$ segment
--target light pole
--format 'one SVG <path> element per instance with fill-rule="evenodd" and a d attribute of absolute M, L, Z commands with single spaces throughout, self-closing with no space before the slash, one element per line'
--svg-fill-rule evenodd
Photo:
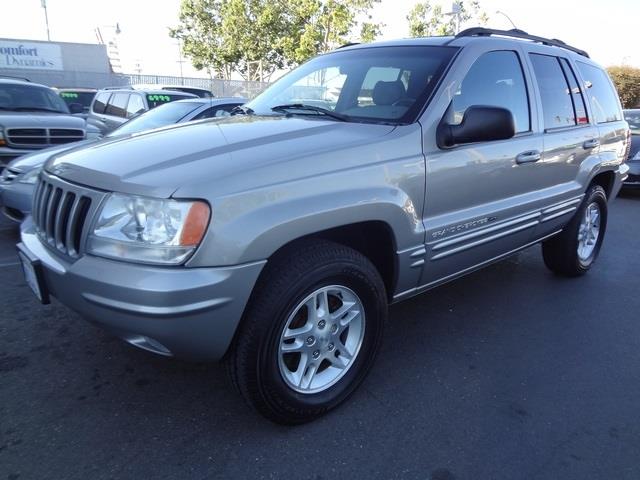
<path fill-rule="evenodd" d="M 445 15 L 451 16 L 455 17 L 455 34 L 459 33 L 460 27 L 460 19 L 462 12 L 460 3 L 456 2 L 452 2 L 452 11 L 450 12 L 445 13 Z"/>
<path fill-rule="evenodd" d="M 48 18 L 47 5 L 46 0 L 41 0 L 41 5 L 44 10 L 45 20 L 47 35 L 47 40 L 51 42 L 50 36 L 50 32 Z"/>
<path fill-rule="evenodd" d="M 514 29 L 517 29 L 516 25 L 514 23 L 511 19 L 507 14 L 503 12 L 498 10 L 496 13 L 497 14 L 503 15 L 512 25 Z"/>

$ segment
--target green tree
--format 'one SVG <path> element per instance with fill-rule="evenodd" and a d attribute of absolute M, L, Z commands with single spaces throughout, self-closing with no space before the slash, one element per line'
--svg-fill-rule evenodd
<path fill-rule="evenodd" d="M 610 76 L 618 92 L 623 108 L 634 108 L 640 106 L 640 69 L 622 65 L 623 66 L 612 66 L 607 69 Z"/>
<path fill-rule="evenodd" d="M 203 69 L 221 78 L 230 78 L 232 72 L 237 71 L 246 79 L 268 78 L 274 71 L 296 65 L 320 53 L 328 51 L 344 43 L 356 40 L 373 41 L 380 33 L 383 25 L 370 22 L 369 11 L 378 0 L 182 0 L 178 26 L 170 30 L 170 35 L 181 40 L 185 54 L 197 69 Z"/>
<path fill-rule="evenodd" d="M 407 17 L 409 24 L 409 33 L 411 37 L 421 37 L 445 35 L 454 35 L 457 27 L 471 21 L 479 25 L 486 25 L 489 19 L 488 15 L 481 9 L 479 1 L 475 0 L 468 2 L 461 1 L 457 3 L 459 7 L 459 15 L 449 15 L 443 11 L 442 6 L 438 4 L 434 5 L 430 0 L 426 0 L 416 4 L 412 9 Z M 459 20 L 460 25 L 456 25 Z"/>

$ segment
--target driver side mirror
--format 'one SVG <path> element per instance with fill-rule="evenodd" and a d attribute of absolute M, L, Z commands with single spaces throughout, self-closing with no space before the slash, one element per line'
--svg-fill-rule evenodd
<path fill-rule="evenodd" d="M 84 112 L 84 108 L 82 104 L 78 103 L 70 103 L 68 107 L 71 114 L 79 114 Z"/>
<path fill-rule="evenodd" d="M 459 125 L 452 125 L 448 124 L 443 120 L 437 128 L 437 143 L 439 148 L 446 148 L 462 144 L 489 141 L 502 140 L 512 138 L 515 134 L 515 123 L 513 115 L 510 110 L 504 108 L 491 106 L 481 106 L 475 105 L 467 108 Z"/>

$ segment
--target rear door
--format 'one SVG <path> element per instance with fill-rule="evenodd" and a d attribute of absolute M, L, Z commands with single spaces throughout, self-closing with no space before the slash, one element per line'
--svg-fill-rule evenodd
<path fill-rule="evenodd" d="M 92 125 L 99 129 L 102 134 L 106 134 L 110 129 L 107 124 L 107 120 L 105 114 L 106 107 L 111 96 L 111 92 L 103 91 L 98 93 L 92 103 L 88 118 L 87 119 L 87 123 Z"/>
<path fill-rule="evenodd" d="M 627 124 L 624 120 L 619 99 L 611 80 L 605 71 L 594 65 L 577 60 L 575 64 L 582 79 L 586 94 L 592 110 L 594 119 L 598 127 L 600 145 L 599 149 L 601 160 L 604 164 L 616 164 L 625 160 Z"/>
<path fill-rule="evenodd" d="M 523 66 L 522 51 L 514 49 L 495 50 L 479 54 L 469 48 L 469 58 L 460 58 L 453 75 L 465 75 L 444 82 L 447 90 L 443 94 L 451 99 L 445 113 L 438 118 L 425 119 L 425 152 L 427 167 L 424 220 L 426 231 L 426 254 L 428 261 L 423 270 L 422 287 L 432 286 L 455 275 L 472 269 L 521 247 L 531 241 L 537 221 L 535 206 L 540 185 L 536 180 L 537 161 L 542 151 L 542 139 L 537 127 L 535 105 L 529 100 L 532 96 L 530 81 Z M 508 109 L 513 114 L 517 133 L 512 139 L 459 145 L 452 148 L 440 149 L 434 144 L 433 125 L 443 121 L 450 124 L 459 124 L 463 119 L 466 109 L 473 105 L 496 106 Z"/>
<path fill-rule="evenodd" d="M 575 71 L 568 58 L 532 52 L 528 55 L 539 96 L 539 107 L 542 113 L 540 126 L 544 133 L 544 152 L 537 169 L 537 174 L 542 185 L 541 206 L 542 214 L 536 234 L 541 237 L 555 233 L 567 223 L 579 206 L 583 193 L 583 172 L 598 164 L 599 160 L 599 143 L 597 126 L 589 117 L 586 107 L 583 92 L 579 85 Z"/>
<path fill-rule="evenodd" d="M 105 111 L 105 122 L 109 130 L 112 131 L 126 121 L 127 117 L 126 109 L 129 97 L 129 93 L 119 92 L 113 94 L 110 99 Z"/>

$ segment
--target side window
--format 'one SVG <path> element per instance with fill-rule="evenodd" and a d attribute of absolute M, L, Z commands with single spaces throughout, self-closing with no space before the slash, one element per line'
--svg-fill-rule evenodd
<path fill-rule="evenodd" d="M 576 119 L 571 92 L 569 86 L 558 57 L 538 54 L 530 54 L 541 97 L 545 130 L 561 127 L 575 126 L 578 123 Z"/>
<path fill-rule="evenodd" d="M 577 79 L 574 72 L 567 59 L 563 58 L 560 58 L 560 62 L 564 73 L 570 87 L 571 96 L 576 116 L 577 124 L 588 124 L 588 118 L 585 105 L 584 98 Z"/>
<path fill-rule="evenodd" d="M 92 108 L 94 113 L 101 114 L 105 112 L 106 105 L 108 101 L 111 94 L 108 92 L 100 92 L 96 97 L 95 101 Z"/>
<path fill-rule="evenodd" d="M 579 71 L 585 83 L 585 91 L 590 100 L 596 122 L 603 123 L 618 121 L 622 119 L 622 114 L 620 110 L 617 94 L 607 74 L 600 68 L 581 62 L 576 62 Z"/>
<path fill-rule="evenodd" d="M 106 109 L 106 114 L 123 118 L 126 117 L 126 107 L 129 95 L 130 94 L 124 93 L 115 93 L 110 99 Z"/>
<path fill-rule="evenodd" d="M 530 116 L 527 90 L 521 64 L 517 55 L 514 51 L 505 51 L 486 52 L 473 64 L 452 100 L 450 112 L 450 124 L 460 124 L 466 111 L 470 106 L 479 105 L 501 107 L 510 110 L 514 117 L 517 133 L 530 131 Z"/>
<path fill-rule="evenodd" d="M 193 120 L 199 119 L 214 118 L 230 116 L 231 112 L 234 108 L 241 104 L 227 104 L 225 105 L 218 105 L 207 109 L 196 116 Z"/>
<path fill-rule="evenodd" d="M 127 118 L 130 118 L 141 112 L 145 111 L 145 107 L 144 102 L 141 96 L 137 94 L 132 94 L 129 99 L 126 110 L 127 112 Z"/>

